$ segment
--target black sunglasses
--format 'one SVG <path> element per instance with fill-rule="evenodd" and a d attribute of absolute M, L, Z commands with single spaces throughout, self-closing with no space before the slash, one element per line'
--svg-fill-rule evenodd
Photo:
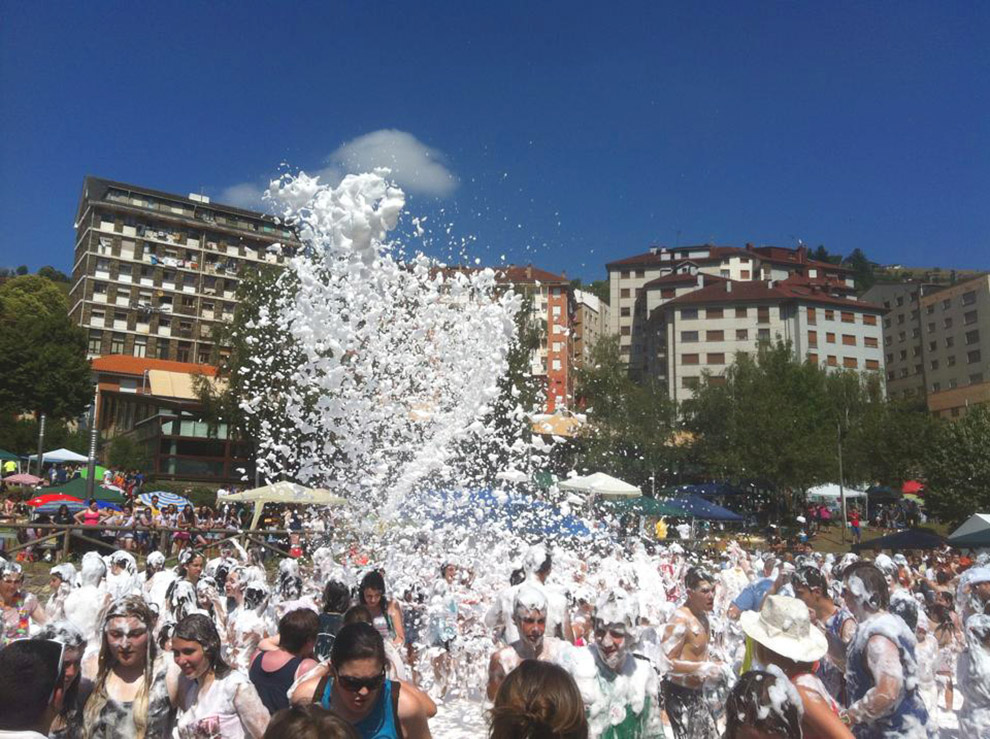
<path fill-rule="evenodd" d="M 370 692 L 377 690 L 381 687 L 385 679 L 385 671 L 384 668 L 380 674 L 370 678 L 361 678 L 338 674 L 337 678 L 342 688 L 349 692 L 356 693 L 365 688 Z"/>

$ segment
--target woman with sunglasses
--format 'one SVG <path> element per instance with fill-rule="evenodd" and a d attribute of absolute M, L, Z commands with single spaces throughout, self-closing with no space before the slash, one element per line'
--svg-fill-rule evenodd
<path fill-rule="evenodd" d="M 336 713 L 352 725 L 363 739 L 422 739 L 430 737 L 427 714 L 422 702 L 401 682 L 386 680 L 384 640 L 373 625 L 365 623 L 352 623 L 343 627 L 338 634 L 331 652 L 331 670 L 319 681 L 314 694 L 314 702 Z"/>
<path fill-rule="evenodd" d="M 212 620 L 206 615 L 197 613 L 186 616 L 176 626 L 172 637 L 171 646 L 175 662 L 181 672 L 176 692 L 178 708 L 175 736 L 179 739 L 199 739 L 203 737 L 223 737 L 227 739 L 262 739 L 270 719 L 269 712 L 262 702 L 254 686 L 245 674 L 230 667 L 222 658 L 220 636 Z"/>
<path fill-rule="evenodd" d="M 21 565 L 14 562 L 3 562 L 0 566 L 0 607 L 2 607 L 2 629 L 0 629 L 0 647 L 16 639 L 28 637 L 32 620 L 37 624 L 44 624 L 47 618 L 43 607 L 34 595 L 22 590 L 24 577 Z"/>

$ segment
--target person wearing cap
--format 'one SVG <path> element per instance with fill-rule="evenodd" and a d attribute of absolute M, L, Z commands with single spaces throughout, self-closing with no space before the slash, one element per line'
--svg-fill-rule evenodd
<path fill-rule="evenodd" d="M 843 721 L 851 725 L 857 739 L 881 739 L 900 736 L 925 736 L 929 721 L 928 712 L 918 692 L 915 634 L 901 618 L 888 612 L 890 597 L 886 578 L 883 572 L 870 562 L 858 561 L 843 571 L 844 597 L 847 606 L 859 623 L 856 634 L 847 654 L 846 681 L 851 705 L 841 713 Z"/>
<path fill-rule="evenodd" d="M 747 611 L 740 616 L 740 625 L 744 633 L 754 641 L 756 659 L 764 665 L 778 667 L 794 685 L 800 695 L 804 710 L 802 721 L 803 736 L 807 739 L 851 739 L 852 734 L 839 718 L 839 705 L 826 689 L 822 682 L 815 674 L 815 663 L 824 657 L 828 649 L 828 642 L 824 634 L 811 624 L 808 606 L 798 599 L 779 595 L 769 595 L 759 612 Z"/>

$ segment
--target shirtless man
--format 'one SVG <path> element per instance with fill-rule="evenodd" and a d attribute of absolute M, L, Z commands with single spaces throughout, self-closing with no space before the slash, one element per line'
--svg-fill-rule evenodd
<path fill-rule="evenodd" d="M 514 600 L 513 621 L 521 636 L 518 640 L 492 654 L 489 666 L 489 677 L 487 689 L 488 699 L 493 700 L 503 679 L 525 659 L 555 661 L 560 651 L 566 647 L 567 643 L 557 638 L 545 635 L 548 605 L 546 596 L 543 591 L 523 583 L 517 591 Z"/>
<path fill-rule="evenodd" d="M 510 644 L 520 639 L 513 615 L 513 606 L 515 594 L 524 584 L 544 590 L 548 602 L 547 617 L 547 629 L 552 636 L 561 638 L 573 643 L 574 636 L 570 621 L 566 595 L 546 583 L 552 568 L 552 557 L 542 545 L 535 545 L 528 550 L 523 559 L 523 568 L 526 574 L 524 583 L 507 588 L 499 593 L 485 617 L 485 624 L 494 631 L 496 643 L 502 641 L 506 644 Z"/>
<path fill-rule="evenodd" d="M 661 649 L 670 665 L 661 687 L 667 713 L 676 739 L 714 739 L 718 735 L 713 718 L 705 702 L 702 689 L 708 683 L 718 682 L 724 671 L 724 665 L 710 660 L 708 654 L 710 631 L 708 616 L 714 606 L 714 584 L 711 576 L 697 568 L 690 568 L 685 577 L 687 596 L 685 604 L 676 611 L 664 629 Z"/>

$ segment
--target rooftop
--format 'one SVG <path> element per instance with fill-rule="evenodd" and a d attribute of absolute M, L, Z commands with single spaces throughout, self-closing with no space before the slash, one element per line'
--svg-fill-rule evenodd
<path fill-rule="evenodd" d="M 93 371 L 103 373 L 125 375 L 140 377 L 146 372 L 152 370 L 190 374 L 202 374 L 210 376 L 216 376 L 217 368 L 211 365 L 200 364 L 150 358 L 142 358 L 125 355 L 103 355 L 90 360 Z"/>
<path fill-rule="evenodd" d="M 665 309 L 671 306 L 757 302 L 771 303 L 792 302 L 815 303 L 843 307 L 854 308 L 859 311 L 882 313 L 886 310 L 879 305 L 863 301 L 844 298 L 831 295 L 814 286 L 808 287 L 771 281 L 739 281 L 725 280 L 721 283 L 706 286 L 671 300 L 661 307 Z"/>

